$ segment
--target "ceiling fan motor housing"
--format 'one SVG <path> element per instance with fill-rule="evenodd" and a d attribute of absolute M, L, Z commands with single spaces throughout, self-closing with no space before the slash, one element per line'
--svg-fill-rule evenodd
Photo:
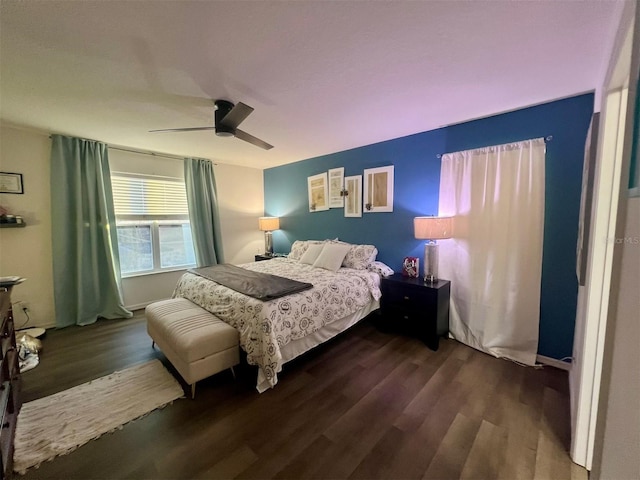
<path fill-rule="evenodd" d="M 234 106 L 234 104 L 228 101 L 222 100 L 216 100 L 215 105 L 214 122 L 216 135 L 223 137 L 234 136 L 235 132 L 233 128 L 226 126 L 222 123 L 223 118 L 229 113 Z"/>

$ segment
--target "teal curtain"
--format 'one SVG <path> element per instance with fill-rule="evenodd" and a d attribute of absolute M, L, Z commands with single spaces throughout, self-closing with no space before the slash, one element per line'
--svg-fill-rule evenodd
<path fill-rule="evenodd" d="M 53 277 L 56 319 L 56 327 L 93 324 L 98 318 L 129 318 L 133 314 L 124 307 L 122 299 L 116 228 L 109 168 L 107 145 L 97 142 L 53 134 L 51 156 L 51 205 L 53 264 Z"/>
<path fill-rule="evenodd" d="M 196 258 L 198 267 L 214 265 L 223 262 L 222 244 L 215 180 L 212 162 L 206 159 L 190 158 L 184 158 L 184 172 L 190 223 Z"/>

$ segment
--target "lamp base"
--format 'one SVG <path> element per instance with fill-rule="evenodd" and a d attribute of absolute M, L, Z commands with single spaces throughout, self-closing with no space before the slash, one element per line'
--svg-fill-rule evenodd
<path fill-rule="evenodd" d="M 432 240 L 425 243 L 424 251 L 423 274 L 423 281 L 426 283 L 433 284 L 438 282 L 438 246 L 436 242 Z"/>
<path fill-rule="evenodd" d="M 268 231 L 265 231 L 265 255 L 268 256 L 273 256 L 273 249 L 272 232 Z"/>

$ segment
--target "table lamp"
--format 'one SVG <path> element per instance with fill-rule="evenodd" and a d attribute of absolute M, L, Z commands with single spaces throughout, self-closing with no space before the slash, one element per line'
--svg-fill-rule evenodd
<path fill-rule="evenodd" d="M 424 250 L 424 256 L 423 269 L 424 275 L 423 279 L 425 283 L 434 283 L 438 281 L 438 246 L 435 240 L 450 238 L 452 237 L 452 225 L 453 227 L 452 217 L 437 217 L 432 216 L 428 217 L 414 217 L 414 235 L 416 239 L 426 239 Z"/>
<path fill-rule="evenodd" d="M 259 217 L 259 229 L 265 232 L 265 255 L 269 256 L 273 256 L 273 250 L 272 231 L 279 229 L 279 217 Z"/>

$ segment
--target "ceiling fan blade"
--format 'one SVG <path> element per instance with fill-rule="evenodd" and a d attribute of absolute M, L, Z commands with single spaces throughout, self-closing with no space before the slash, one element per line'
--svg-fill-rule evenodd
<path fill-rule="evenodd" d="M 215 130 L 215 127 L 209 126 L 205 127 L 195 127 L 185 128 L 165 129 L 161 129 L 151 130 L 148 132 L 155 132 L 153 133 L 160 132 L 174 132 L 193 131 L 214 130 Z"/>
<path fill-rule="evenodd" d="M 247 116 L 253 112 L 253 108 L 239 101 L 223 118 L 220 123 L 229 128 L 236 129 L 239 124 L 246 119 Z"/>
<path fill-rule="evenodd" d="M 266 150 L 273 148 L 273 146 L 241 130 L 236 129 L 235 134 L 236 138 L 243 140 L 256 146 L 262 148 Z"/>

